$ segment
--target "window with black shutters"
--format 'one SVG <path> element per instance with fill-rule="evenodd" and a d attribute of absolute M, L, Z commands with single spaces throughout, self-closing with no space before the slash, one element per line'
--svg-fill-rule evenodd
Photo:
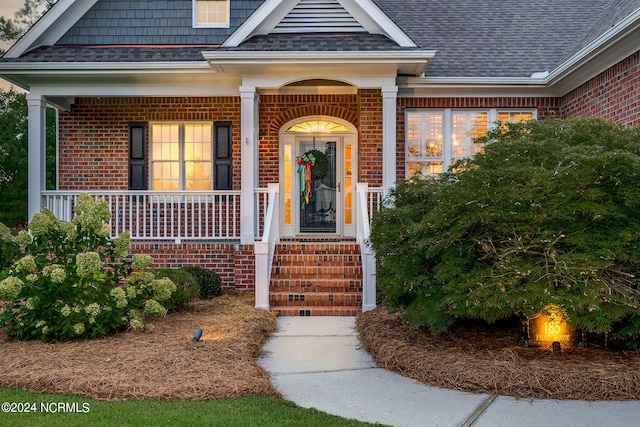
<path fill-rule="evenodd" d="M 158 123 L 129 123 L 129 190 L 145 190 L 149 188 L 157 191 L 194 190 L 232 190 L 232 129 L 231 122 L 162 122 Z M 147 137 L 149 144 L 149 154 L 147 157 Z"/>

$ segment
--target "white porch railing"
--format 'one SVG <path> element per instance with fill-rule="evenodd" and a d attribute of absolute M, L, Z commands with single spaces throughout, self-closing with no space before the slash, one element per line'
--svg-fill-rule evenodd
<path fill-rule="evenodd" d="M 276 245 L 279 241 L 280 236 L 279 227 L 279 183 L 268 185 L 268 201 L 266 204 L 266 212 L 263 223 L 264 228 L 261 240 L 256 242 L 254 246 L 255 262 L 255 307 L 267 310 L 269 310 L 269 295 L 270 277 L 274 254 Z"/>
<path fill-rule="evenodd" d="M 362 308 L 363 312 L 373 310 L 376 306 L 376 268 L 375 253 L 369 244 L 370 230 L 370 219 L 375 212 L 380 208 L 382 202 L 383 192 L 382 188 L 369 188 L 367 183 L 356 183 L 356 211 L 357 219 L 356 238 L 361 250 L 363 275 L 363 287 Z"/>
<path fill-rule="evenodd" d="M 52 211 L 59 220 L 72 221 L 74 208 L 80 193 L 87 193 L 96 199 L 105 199 L 111 209 L 112 217 L 110 223 L 112 236 L 116 236 L 125 231 L 130 231 L 131 240 L 172 240 L 178 243 L 185 240 L 231 241 L 240 239 L 240 191 L 175 191 L 169 192 L 147 191 L 46 191 L 42 193 L 42 206 Z"/>
<path fill-rule="evenodd" d="M 262 239 L 267 212 L 269 199 L 269 187 L 261 187 L 254 190 L 255 199 L 254 200 L 255 211 L 256 211 L 254 227 L 255 236 L 255 240 L 259 241 Z"/>

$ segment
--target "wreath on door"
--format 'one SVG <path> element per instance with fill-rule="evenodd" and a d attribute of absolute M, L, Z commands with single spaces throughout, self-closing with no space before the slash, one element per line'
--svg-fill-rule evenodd
<path fill-rule="evenodd" d="M 303 206 L 309 204 L 312 197 L 313 180 L 323 179 L 327 174 L 329 166 L 329 161 L 325 153 L 315 149 L 312 149 L 297 158 L 298 167 L 297 171 L 300 175 L 300 188 Z"/>
<path fill-rule="evenodd" d="M 316 180 L 323 179 L 327 174 L 329 166 L 329 161 L 326 154 L 316 149 L 312 149 L 305 153 L 305 156 L 312 155 L 315 160 L 315 164 L 311 168 L 311 176 L 312 180 Z"/>

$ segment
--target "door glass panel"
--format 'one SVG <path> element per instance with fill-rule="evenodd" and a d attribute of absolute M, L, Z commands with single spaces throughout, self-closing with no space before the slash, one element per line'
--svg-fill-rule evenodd
<path fill-rule="evenodd" d="M 299 183 L 300 199 L 300 210 L 299 227 L 300 233 L 336 233 L 336 193 L 337 189 L 336 162 L 336 142 L 319 142 L 314 138 L 310 140 L 302 141 L 298 144 L 298 153 L 296 157 L 297 177 Z"/>
<path fill-rule="evenodd" d="M 293 148 L 291 144 L 286 144 L 284 147 L 284 167 L 283 172 L 284 188 L 283 199 L 284 203 L 283 208 L 284 209 L 283 216 L 283 221 L 285 225 L 292 225 L 292 161 L 292 154 Z"/>
<path fill-rule="evenodd" d="M 345 170 L 343 195 L 344 193 L 344 224 L 348 225 L 352 224 L 353 203 L 352 202 L 353 187 L 352 168 L 352 145 L 348 143 L 344 145 L 344 166 Z"/>

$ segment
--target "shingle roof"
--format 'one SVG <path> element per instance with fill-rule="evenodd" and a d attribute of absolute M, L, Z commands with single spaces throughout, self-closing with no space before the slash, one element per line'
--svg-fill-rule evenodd
<path fill-rule="evenodd" d="M 640 0 L 532 0 L 528 1 L 514 0 L 403 0 L 372 0 L 423 49 L 436 49 L 437 53 L 426 71 L 427 76 L 478 77 L 529 77 L 533 72 L 551 71 L 571 55 L 588 32 L 593 29 L 595 33 L 603 30 L 594 28 L 594 23 L 618 3 L 627 3 L 626 11 L 640 7 Z"/>
<path fill-rule="evenodd" d="M 0 62 L 42 62 L 46 63 L 61 62 L 138 62 L 169 62 L 192 61 L 205 61 L 201 51 L 213 49 L 217 46 L 202 46 L 155 47 L 111 46 L 46 46 L 35 49 L 16 59 L 0 59 Z"/>
<path fill-rule="evenodd" d="M 590 29 L 585 32 L 583 36 L 574 48 L 571 54 L 576 53 L 598 37 L 602 35 L 607 31 L 631 14 L 640 8 L 640 0 L 613 0 L 608 7 L 606 7 L 601 15 L 596 19 Z"/>
<path fill-rule="evenodd" d="M 381 34 L 355 33 L 320 33 L 316 34 L 304 33 L 272 34 L 251 37 L 239 46 L 232 48 L 225 48 L 225 50 L 242 51 L 361 51 L 406 50 L 387 37 Z"/>
<path fill-rule="evenodd" d="M 426 70 L 426 76 L 459 77 L 529 77 L 533 72 L 551 71 L 573 54 L 640 7 L 640 0 L 532 0 L 524 2 L 520 0 L 373 0 L 421 49 L 438 51 Z M 52 47 L 42 47 L 6 62 L 106 62 L 203 61 L 201 50 L 213 50 L 266 0 L 235 0 L 232 4 L 231 27 L 227 29 L 191 28 L 191 1 L 179 0 L 138 1 L 120 0 L 101 0 Z M 274 34 L 254 36 L 238 46 L 223 49 L 241 51 L 377 51 L 405 50 L 383 35 L 363 33 L 308 33 L 304 34 Z M 167 45 L 191 45 L 187 47 L 167 47 Z"/>

